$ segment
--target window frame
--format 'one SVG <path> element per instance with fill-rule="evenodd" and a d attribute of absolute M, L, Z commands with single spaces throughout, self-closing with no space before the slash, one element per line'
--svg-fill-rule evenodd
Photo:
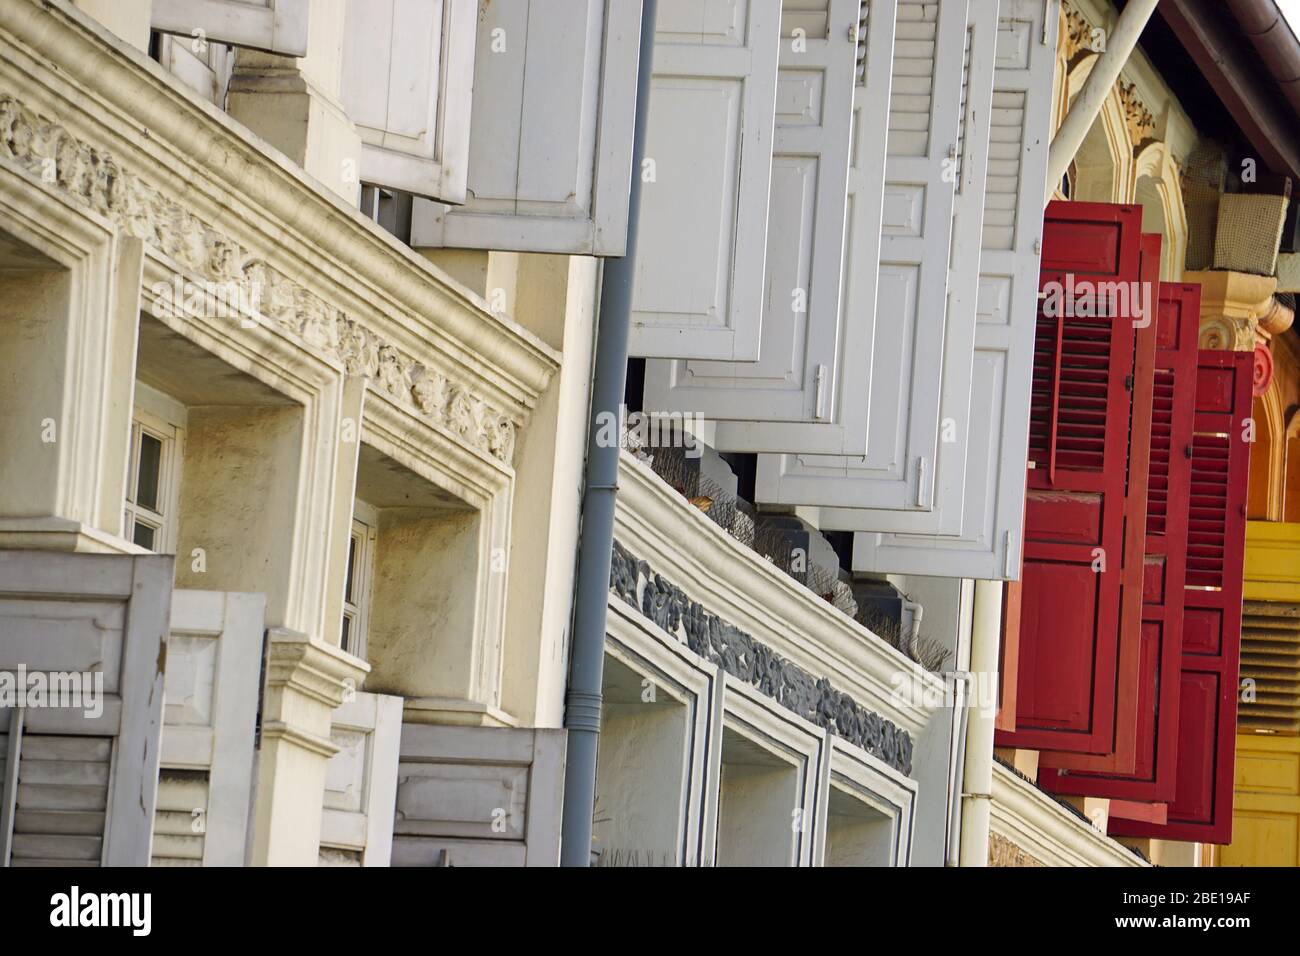
<path fill-rule="evenodd" d="M 372 604 L 374 572 L 374 557 L 377 547 L 379 520 L 378 509 L 357 498 L 354 502 L 349 538 L 349 550 L 341 604 L 343 609 L 340 627 L 340 648 L 355 657 L 365 660 L 368 642 L 369 613 Z M 350 600 L 348 581 L 353 583 L 352 593 L 356 599 Z M 353 542 L 357 542 L 354 558 Z"/>
<path fill-rule="evenodd" d="M 174 554 L 178 538 L 180 486 L 183 464 L 185 435 L 187 419 L 185 405 L 137 380 L 131 422 L 127 468 L 126 494 L 124 495 L 122 537 L 134 544 L 134 523 L 141 518 L 155 529 L 154 546 L 146 551 L 158 554 Z M 147 433 L 161 442 L 157 500 L 161 508 L 151 509 L 137 503 L 141 437 Z"/>

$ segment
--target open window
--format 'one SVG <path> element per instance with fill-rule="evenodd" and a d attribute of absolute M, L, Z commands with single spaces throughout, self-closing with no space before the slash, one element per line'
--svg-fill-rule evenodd
<path fill-rule="evenodd" d="M 132 420 L 129 453 L 127 494 L 123 524 L 125 536 L 138 546 L 158 553 L 174 553 L 179 523 L 178 514 L 186 416 L 184 405 L 148 385 L 136 382 L 136 405 Z"/>
<path fill-rule="evenodd" d="M 150 55 L 167 70 L 206 100 L 221 108 L 225 107 L 226 95 L 234 64 L 234 50 L 226 44 L 212 42 L 196 37 L 189 39 L 156 31 L 151 36 Z"/>
<path fill-rule="evenodd" d="M 349 116 L 360 132 L 362 144 L 359 175 L 362 182 L 454 203 L 465 201 L 466 191 L 478 0 L 348 0 L 343 56 L 342 99 Z"/>
<path fill-rule="evenodd" d="M 372 587 L 379 526 L 379 510 L 358 499 L 354 504 L 354 514 L 348 546 L 347 567 L 343 601 L 343 620 L 340 646 L 346 652 L 362 659 L 366 658 L 366 642 L 372 597 Z"/>

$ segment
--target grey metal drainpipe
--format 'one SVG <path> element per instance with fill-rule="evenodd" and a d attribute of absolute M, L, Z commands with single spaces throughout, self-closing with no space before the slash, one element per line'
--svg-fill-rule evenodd
<path fill-rule="evenodd" d="M 624 256 L 604 261 L 598 320 L 580 544 L 578 556 L 573 635 L 564 721 L 568 734 L 564 787 L 560 862 L 562 866 L 590 866 L 597 757 L 601 718 L 605 632 L 619 459 L 618 443 L 605 447 L 596 441 L 605 415 L 618 417 L 625 392 L 627 353 L 642 186 L 641 166 L 644 156 L 653 56 L 656 0 L 643 0 L 626 250 Z"/>

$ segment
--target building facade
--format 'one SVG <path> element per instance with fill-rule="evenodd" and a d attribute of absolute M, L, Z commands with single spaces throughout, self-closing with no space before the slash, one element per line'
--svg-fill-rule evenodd
<path fill-rule="evenodd" d="M 1292 633 L 1299 618 L 1300 400 L 1288 143 L 1263 149 L 1287 105 L 1269 81 L 1222 83 L 1193 5 L 1093 0 L 465 0 L 0 0 L 0 338 L 0 679 L 0 861 L 9 864 L 552 866 L 577 857 L 598 866 L 1124 866 L 1296 862 L 1300 784 Z M 598 695 L 575 696 L 575 597 L 586 580 L 605 596 Z M 609 566 L 589 563 L 591 463 L 604 450 L 619 457 Z M 616 408 L 595 401 L 610 324 L 626 324 L 625 396 Z M 1245 2 L 1213 15 L 1238 54 L 1262 36 L 1286 22 L 1252 20 Z M 595 766 L 569 743 L 599 715 Z M 629 289 L 617 288 L 610 265 L 635 248 Z M 570 801 L 574 773 L 595 781 L 589 806 Z"/>

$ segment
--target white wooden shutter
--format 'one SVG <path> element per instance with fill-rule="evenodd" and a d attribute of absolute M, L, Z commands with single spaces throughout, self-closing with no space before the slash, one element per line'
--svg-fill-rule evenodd
<path fill-rule="evenodd" d="M 818 376 L 817 362 L 802 383 L 815 417 L 802 421 L 780 421 L 761 404 L 762 421 L 718 421 L 715 446 L 724 450 L 747 452 L 797 452 L 862 455 L 866 452 L 870 377 L 859 372 L 870 367 L 875 324 L 887 136 L 881 134 L 888 120 L 897 7 L 896 0 L 874 0 L 860 5 L 857 55 L 845 221 L 837 350 L 834 363 Z M 784 20 L 800 24 L 809 14 L 790 9 Z M 826 322 L 826 314 L 819 309 L 808 317 L 813 324 Z M 806 7 L 804 0 L 791 0 L 790 8 Z M 819 265 L 824 265 L 817 249 L 811 254 Z M 814 297 L 823 290 L 809 290 Z"/>
<path fill-rule="evenodd" d="M 158 798 L 154 821 L 153 865 L 243 866 L 245 860 L 264 627 L 265 595 L 177 589 L 173 594 L 169 635 Z"/>
<path fill-rule="evenodd" d="M 991 149 L 982 247 L 971 421 L 962 527 L 960 537 L 860 533 L 855 536 L 854 570 L 992 579 L 1016 579 L 1020 569 L 1032 369 L 1047 159 L 1050 136 L 1051 93 L 1057 31 L 1057 5 L 1048 3 L 1044 28 L 1044 5 L 1034 0 L 1001 0 L 991 137 Z"/>
<path fill-rule="evenodd" d="M 696 412 L 715 420 L 827 421 L 837 362 L 847 183 L 857 54 L 856 31 L 860 0 L 785 0 L 780 54 L 759 360 L 745 363 L 692 360 L 653 360 L 646 364 L 645 409 Z"/>
<path fill-rule="evenodd" d="M 282 55 L 300 57 L 307 54 L 309 14 L 309 0 L 152 0 L 151 28 L 156 31 L 263 50 Z"/>
<path fill-rule="evenodd" d="M 0 565 L 0 673 L 44 673 L 47 686 L 99 688 L 70 707 L 32 706 L 0 712 L 4 766 L 0 789 L 0 865 L 142 866 L 148 864 L 158 775 L 165 653 L 163 645 L 171 596 L 172 558 L 164 556 L 99 555 L 2 551 Z"/>
<path fill-rule="evenodd" d="M 320 865 L 388 866 L 390 861 L 402 722 L 402 698 L 357 692 L 352 699 L 333 711 L 331 738 L 339 750 L 327 763 L 321 834 Z"/>
<path fill-rule="evenodd" d="M 870 369 L 869 425 L 865 457 L 805 455 L 759 456 L 756 496 L 763 502 L 928 511 L 933 507 L 934 473 L 944 384 L 944 349 L 950 323 L 974 324 L 973 308 L 963 317 L 947 307 L 959 139 L 961 135 L 963 77 L 968 33 L 966 0 L 943 4 L 900 0 L 895 40 L 877 310 Z M 947 385 L 957 389 L 961 383 L 949 378 Z"/>
<path fill-rule="evenodd" d="M 414 247 L 449 247 L 616 256 L 625 252 L 641 7 L 639 0 L 481 0 L 475 58 L 466 203 L 459 207 L 417 198 L 413 207 L 411 242 Z"/>
<path fill-rule="evenodd" d="M 442 726 L 411 724 L 403 725 L 391 862 L 396 866 L 500 866 L 558 866 L 563 782 L 567 736 L 565 730 Z"/>
<path fill-rule="evenodd" d="M 350 119 L 356 124 L 363 142 L 359 176 L 363 182 L 455 203 L 465 200 L 476 30 L 476 0 L 348 0 L 343 56 L 342 98 Z"/>
<path fill-rule="evenodd" d="M 960 148 L 946 163 L 956 181 L 941 366 L 936 371 L 917 364 L 912 375 L 931 379 L 939 387 L 940 404 L 934 457 L 918 457 L 912 469 L 894 470 L 871 466 L 871 449 L 865 462 L 804 456 L 765 456 L 759 461 L 759 497 L 775 487 L 775 494 L 822 505 L 818 524 L 825 530 L 862 530 L 946 534 L 960 533 L 965 487 L 965 465 L 970 428 L 971 388 L 981 241 L 990 138 L 990 118 L 998 25 L 998 0 L 971 0 L 962 70 Z"/>
<path fill-rule="evenodd" d="M 754 361 L 759 355 L 779 40 L 779 7 L 775 0 L 660 0 L 657 10 L 653 84 L 648 117 L 646 168 L 640 215 L 629 354 L 639 356 Z"/>

